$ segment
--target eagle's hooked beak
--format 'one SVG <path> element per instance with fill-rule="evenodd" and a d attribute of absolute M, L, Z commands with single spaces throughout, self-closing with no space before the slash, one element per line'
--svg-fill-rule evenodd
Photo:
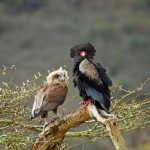
<path fill-rule="evenodd" d="M 80 55 L 84 57 L 85 56 L 88 54 L 86 51 L 82 51 L 81 50 Z"/>

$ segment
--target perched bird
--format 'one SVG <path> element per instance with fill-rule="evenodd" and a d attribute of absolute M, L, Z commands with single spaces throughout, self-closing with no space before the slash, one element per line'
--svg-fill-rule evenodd
<path fill-rule="evenodd" d="M 85 102 L 85 106 L 89 104 L 90 103 L 94 103 L 98 109 L 104 110 L 107 114 L 109 114 L 110 102 L 110 90 L 109 88 L 112 84 L 112 82 L 108 76 L 105 69 L 98 63 L 93 59 L 93 55 L 94 57 L 96 51 L 93 45 L 89 43 L 82 43 L 84 44 L 80 44 L 76 45 L 70 49 L 70 57 L 75 59 L 74 60 L 73 70 L 73 75 L 74 79 L 73 80 L 75 88 L 77 85 L 79 92 L 80 96 L 82 97 Z"/>
<path fill-rule="evenodd" d="M 40 89 L 35 98 L 34 102 L 30 119 L 32 119 L 41 115 L 41 118 L 45 118 L 45 124 L 49 123 L 48 122 L 47 119 L 48 115 L 48 111 L 53 111 L 56 115 L 57 113 L 57 108 L 61 105 L 62 105 L 66 97 L 68 90 L 68 79 L 69 79 L 67 71 L 63 70 L 61 66 L 60 69 L 57 70 L 50 73 L 47 77 L 47 84 L 44 88 Z"/>

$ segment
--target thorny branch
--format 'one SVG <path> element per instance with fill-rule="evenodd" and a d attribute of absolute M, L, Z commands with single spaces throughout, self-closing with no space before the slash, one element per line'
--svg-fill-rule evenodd
<path fill-rule="evenodd" d="M 28 119 L 31 111 L 31 108 L 28 107 L 28 103 L 35 94 L 37 90 L 44 86 L 43 78 L 48 74 L 46 73 L 38 73 L 21 85 L 15 85 L 12 81 L 4 82 L 0 82 L 0 142 L 0 146 L 2 145 L 4 150 L 7 149 L 26 149 L 32 146 L 37 136 L 42 129 L 38 124 L 39 120 L 38 118 L 29 123 Z M 150 123 L 150 96 L 149 98 L 150 93 L 145 93 L 144 88 L 149 82 L 147 81 L 143 83 L 142 82 L 141 86 L 134 90 L 129 90 L 125 89 L 121 86 L 115 86 L 112 95 L 112 103 L 111 112 L 117 116 L 119 124 L 119 127 L 122 132 L 133 130 L 137 128 L 142 127 Z M 89 140 L 93 142 L 98 139 L 100 139 L 108 137 L 108 133 L 102 124 L 98 124 L 93 120 L 85 122 L 92 127 L 91 128 L 84 125 L 84 131 L 79 129 L 77 132 L 67 132 L 66 135 L 67 139 L 72 140 L 76 140 L 82 138 Z M 3 79 L 10 72 L 14 70 L 12 65 L 12 67 L 5 67 L 0 70 L 0 77 Z M 92 126 L 96 126 L 93 129 Z"/>

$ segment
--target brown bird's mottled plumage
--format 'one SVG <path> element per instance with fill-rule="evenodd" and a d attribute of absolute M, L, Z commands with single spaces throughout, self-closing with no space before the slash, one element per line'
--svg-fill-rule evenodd
<path fill-rule="evenodd" d="M 66 97 L 68 90 L 68 81 L 69 77 L 68 76 L 67 71 L 66 71 L 61 68 L 60 69 L 52 72 L 48 75 L 47 80 L 47 86 L 43 88 L 39 91 L 35 97 L 35 98 L 32 110 L 31 119 L 32 119 L 41 115 L 42 118 L 47 118 L 48 112 L 49 111 L 54 111 L 52 112 L 57 113 L 57 110 L 58 106 L 62 105 Z"/>

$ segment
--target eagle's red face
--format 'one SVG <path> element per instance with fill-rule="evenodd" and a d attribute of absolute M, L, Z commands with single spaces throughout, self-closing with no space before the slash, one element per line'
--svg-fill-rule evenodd
<path fill-rule="evenodd" d="M 88 52 L 86 51 L 80 51 L 80 55 L 84 57 L 84 56 L 88 55 Z"/>

